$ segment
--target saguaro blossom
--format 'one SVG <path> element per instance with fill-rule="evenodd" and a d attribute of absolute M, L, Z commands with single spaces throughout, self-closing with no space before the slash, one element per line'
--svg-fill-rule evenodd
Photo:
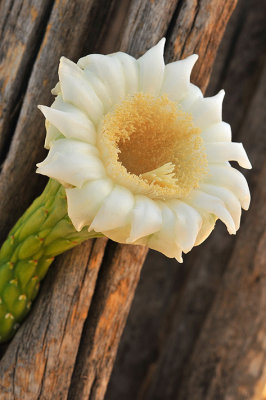
<path fill-rule="evenodd" d="M 230 234 L 234 234 L 240 226 L 241 208 L 249 209 L 250 195 L 247 183 L 243 175 L 230 165 L 229 161 L 237 161 L 243 168 L 252 168 L 241 143 L 232 143 L 230 125 L 222 121 L 222 102 L 225 93 L 221 91 L 214 97 L 204 98 L 199 88 L 189 82 L 191 71 L 197 59 L 196 55 L 165 65 L 163 57 L 164 38 L 137 60 L 122 52 L 109 55 L 92 54 L 79 60 L 77 64 L 63 57 L 59 67 L 59 82 L 53 92 L 57 96 L 51 107 L 39 106 L 46 119 L 47 132 L 45 146 L 49 151 L 47 158 L 38 165 L 37 172 L 52 178 L 41 196 L 37 198 L 11 231 L 0 251 L 0 342 L 10 338 L 29 309 L 41 282 L 55 256 L 89 238 L 104 235 L 120 243 L 142 244 L 159 251 L 182 262 L 182 252 L 186 253 L 206 239 L 212 230 L 218 217 L 224 222 Z"/>
<path fill-rule="evenodd" d="M 39 106 L 46 118 L 47 133 L 45 146 L 50 150 L 47 158 L 39 164 L 37 172 L 58 180 L 66 189 L 69 217 L 77 230 L 87 227 L 121 243 L 142 244 L 182 261 L 182 252 L 186 253 L 205 240 L 213 229 L 218 217 L 224 222 L 230 234 L 235 234 L 240 225 L 241 207 L 247 209 L 251 200 L 246 178 L 228 163 L 235 160 L 244 168 L 252 168 L 241 143 L 231 143 L 231 126 L 222 121 L 222 103 L 225 91 L 220 91 L 215 97 L 204 98 L 200 89 L 190 82 L 191 71 L 197 59 L 197 55 L 165 65 L 163 55 L 165 38 L 137 60 L 122 52 L 106 55 L 93 54 L 80 59 L 77 64 L 62 57 L 59 68 L 59 82 L 54 91 L 56 98 L 51 107 Z"/>

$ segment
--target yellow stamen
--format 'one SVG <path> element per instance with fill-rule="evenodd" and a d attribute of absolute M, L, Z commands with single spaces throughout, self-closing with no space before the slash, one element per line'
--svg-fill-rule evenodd
<path fill-rule="evenodd" d="M 170 162 L 169 162 L 160 167 L 148 172 L 138 175 L 142 178 L 144 178 L 147 182 L 151 183 L 158 182 L 164 182 L 170 184 L 174 184 L 177 182 L 177 178 L 175 177 L 175 173 L 173 172 L 175 168 L 175 165 Z"/>
<path fill-rule="evenodd" d="M 193 123 L 191 115 L 185 112 L 174 102 L 168 99 L 166 95 L 155 97 L 149 94 L 139 93 L 126 99 L 105 116 L 104 121 L 99 133 L 99 145 L 106 163 L 108 172 L 113 179 L 137 193 L 142 194 L 147 194 L 155 198 L 183 198 L 189 194 L 192 189 L 198 187 L 200 181 L 207 170 L 207 159 L 199 129 Z"/>

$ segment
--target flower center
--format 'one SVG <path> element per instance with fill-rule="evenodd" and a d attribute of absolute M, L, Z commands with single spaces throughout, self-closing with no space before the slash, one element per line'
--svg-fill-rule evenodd
<path fill-rule="evenodd" d="M 174 102 L 168 99 L 166 95 L 155 97 L 149 94 L 140 92 L 124 100 L 105 116 L 99 136 L 99 146 L 102 152 L 108 172 L 117 182 L 128 187 L 136 193 L 148 194 L 152 197 L 165 199 L 174 197 L 179 198 L 187 196 L 192 189 L 197 187 L 207 169 L 207 159 L 199 129 L 193 123 L 191 115 L 185 112 Z"/>

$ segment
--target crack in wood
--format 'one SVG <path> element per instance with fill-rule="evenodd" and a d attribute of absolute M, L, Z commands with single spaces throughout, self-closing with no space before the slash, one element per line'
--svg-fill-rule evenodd
<path fill-rule="evenodd" d="M 1 123 L 0 140 L 0 164 L 3 163 L 8 154 L 19 117 L 19 115 L 28 84 L 34 65 L 38 53 L 41 46 L 49 18 L 54 4 L 53 0 L 47 0 L 45 3 L 47 8 L 43 7 L 43 15 L 38 24 L 33 29 L 35 32 L 33 42 L 33 35 L 28 34 L 33 44 L 27 49 L 23 50 L 23 54 L 18 57 L 18 61 L 23 65 L 17 72 L 16 80 L 12 82 L 13 86 L 9 91 L 13 94 L 6 105 L 5 103 L 7 99 L 3 98 L 4 108 L 4 119 Z M 17 17 L 15 18 L 19 19 L 23 6 L 23 1 L 12 4 L 19 4 L 19 7 L 16 11 Z M 12 7 L 7 12 L 6 21 L 8 18 L 12 11 Z M 6 33 L 6 37 L 13 36 L 13 31 Z M 11 65 L 8 67 L 11 69 L 17 67 Z M 25 11 L 21 17 L 23 21 Z M 12 50 L 15 52 L 16 48 Z M 0 114 L 0 119 L 2 118 Z"/>

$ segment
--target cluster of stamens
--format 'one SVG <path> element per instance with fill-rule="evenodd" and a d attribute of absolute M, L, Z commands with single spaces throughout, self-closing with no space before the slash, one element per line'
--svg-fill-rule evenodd
<path fill-rule="evenodd" d="M 119 183 L 124 185 L 136 193 L 147 194 L 155 198 L 183 198 L 189 194 L 192 189 L 198 187 L 200 181 L 207 170 L 207 160 L 199 128 L 195 127 L 192 120 L 192 116 L 184 111 L 174 102 L 165 95 L 155 97 L 149 94 L 140 92 L 126 99 L 106 115 L 99 133 L 99 146 L 102 151 L 108 173 Z"/>

